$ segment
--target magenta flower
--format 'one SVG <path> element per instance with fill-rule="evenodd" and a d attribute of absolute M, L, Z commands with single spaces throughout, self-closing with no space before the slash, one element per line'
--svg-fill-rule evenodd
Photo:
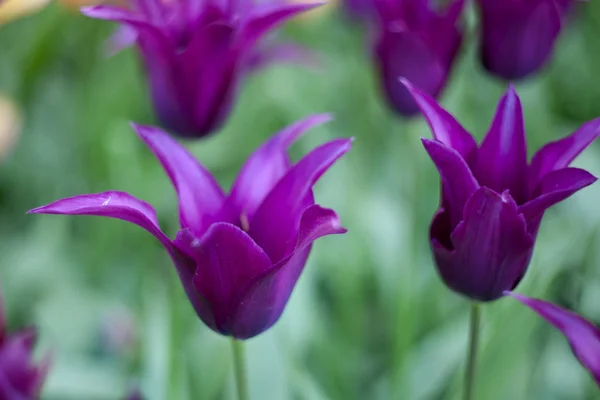
<path fill-rule="evenodd" d="M 410 116 L 418 113 L 418 108 L 406 88 L 400 83 L 399 78 L 404 77 L 432 96 L 437 97 L 445 86 L 462 41 L 462 35 L 457 22 L 464 5 L 464 0 L 453 0 L 444 11 L 436 11 L 430 0 L 377 0 L 375 4 L 379 15 L 378 34 L 374 50 L 375 60 L 379 75 L 380 83 L 390 106 L 395 112 L 405 116 Z"/>
<path fill-rule="evenodd" d="M 133 0 L 131 10 L 110 6 L 95 6 L 82 9 L 84 14 L 91 17 L 115 21 L 124 25 L 116 37 L 118 48 L 136 42 L 147 69 L 149 83 L 155 110 L 162 123 L 173 132 L 186 137 L 202 137 L 218 129 L 231 110 L 238 86 L 249 70 L 257 68 L 256 61 L 277 58 L 278 53 L 275 48 L 265 49 L 265 55 L 257 48 L 257 42 L 278 25 L 299 13 L 312 9 L 320 4 L 298 4 L 275 1 L 256 4 L 251 0 L 230 1 L 210 0 Z M 285 46 L 283 58 L 288 58 L 289 46 Z"/>
<path fill-rule="evenodd" d="M 178 194 L 181 229 L 173 241 L 161 231 L 153 207 L 123 192 L 109 192 L 72 197 L 35 209 L 31 213 L 93 215 L 120 219 L 139 225 L 155 236 L 171 256 L 184 288 L 195 310 L 204 323 L 217 332 L 240 339 L 247 339 L 262 333 L 278 320 L 303 269 L 314 241 L 322 236 L 345 233 L 335 212 L 315 204 L 312 187 L 327 169 L 351 148 L 351 139 L 337 139 L 319 146 L 292 166 L 286 154 L 286 149 L 308 129 L 329 120 L 328 115 L 317 115 L 298 122 L 274 136 L 251 155 L 243 167 L 229 194 L 225 195 L 212 176 L 181 145 L 157 128 L 134 125 L 134 129 L 163 165 Z"/>
<path fill-rule="evenodd" d="M 566 14 L 575 0 L 478 0 L 481 22 L 481 32 L 480 53 L 483 65 L 491 73 L 507 80 L 521 79 L 539 70 L 551 56 L 553 48 L 562 28 Z"/>
<path fill-rule="evenodd" d="M 475 300 L 492 301 L 502 296 L 504 291 L 514 289 L 524 276 L 532 254 L 537 233 L 545 210 L 594 182 L 596 178 L 585 170 L 567 167 L 600 133 L 600 118 L 588 122 L 568 137 L 548 144 L 541 148 L 528 164 L 522 109 L 517 93 L 511 85 L 499 104 L 494 120 L 482 144 L 478 146 L 473 138 L 455 119 L 424 92 L 405 82 L 428 122 L 435 140 L 422 139 L 424 146 L 440 173 L 442 185 L 441 204 L 433 219 L 430 229 L 430 242 L 439 273 L 446 284 L 455 291 Z"/>
<path fill-rule="evenodd" d="M 35 329 L 27 329 L 11 334 L 7 333 L 2 305 L 0 300 L 0 399 L 14 400 L 25 399 L 33 399 L 38 398 L 41 387 L 45 379 L 50 363 L 49 357 L 47 357 L 40 363 L 36 365 L 33 360 L 33 349 L 37 336 Z"/>
<path fill-rule="evenodd" d="M 600 329 L 582 317 L 572 312 L 545 301 L 526 297 L 515 293 L 506 293 L 534 311 L 548 322 L 558 329 L 567 339 L 573 352 L 578 360 L 591 374 L 598 385 L 600 386 Z"/>

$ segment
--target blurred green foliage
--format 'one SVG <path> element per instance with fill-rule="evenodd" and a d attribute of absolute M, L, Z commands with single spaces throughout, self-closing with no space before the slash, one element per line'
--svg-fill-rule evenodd
<path fill-rule="evenodd" d="M 177 228 L 176 197 L 162 169 L 128 126 L 128 121 L 154 124 L 141 67 L 132 49 L 107 60 L 102 48 L 114 25 L 86 19 L 54 6 L 34 16 L 0 28 L 0 92 L 13 98 L 23 110 L 26 124 L 18 147 L 0 167 L 0 281 L 11 328 L 37 324 L 41 334 L 39 353 L 52 352 L 55 358 L 42 398 L 59 400 L 120 399 L 131 384 L 139 384 L 149 400 L 233 399 L 230 343 L 201 325 L 188 304 L 166 254 L 149 234 L 124 222 L 86 217 L 26 216 L 25 210 L 74 194 L 122 189 L 155 205 L 163 228 L 173 236 Z M 427 228 L 438 201 L 439 179 L 418 138 L 431 135 L 422 120 L 406 121 L 394 117 L 380 99 L 370 63 L 365 31 L 334 13 L 290 24 L 284 34 L 320 52 L 322 63 L 317 71 L 282 65 L 256 74 L 243 85 L 234 113 L 223 131 L 205 140 L 187 144 L 227 188 L 247 155 L 276 130 L 311 113 L 332 111 L 337 120 L 308 134 L 292 151 L 295 158 L 317 144 L 338 136 L 356 136 L 354 150 L 325 176 L 316 189 L 317 202 L 337 210 L 350 233 L 318 242 L 282 319 L 272 330 L 247 342 L 251 397 L 256 400 L 395 399 L 427 400 L 459 398 L 466 341 L 468 303 L 445 288 L 437 276 L 428 251 Z M 569 400 L 599 398 L 593 382 L 571 354 L 565 339 L 532 313 L 509 299 L 484 306 L 483 339 L 477 387 L 477 399 Z M 600 208 L 600 187 L 596 184 L 551 210 L 543 223 L 530 272 L 518 290 L 575 309 L 595 321 L 600 321 Z M 600 114 L 600 85 L 596 76 L 600 58 L 600 2 L 581 3 L 559 43 L 553 62 L 540 76 L 517 86 L 524 105 L 530 148 L 574 131 L 579 124 Z M 468 38 L 443 102 L 478 138 L 482 138 L 505 85 L 485 75 L 476 62 L 476 28 L 470 23 Z M 578 164 L 600 175 L 600 150 L 596 144 L 579 159 Z"/>

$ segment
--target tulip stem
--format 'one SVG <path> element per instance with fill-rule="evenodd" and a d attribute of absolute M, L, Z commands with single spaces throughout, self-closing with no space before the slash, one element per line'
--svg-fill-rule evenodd
<path fill-rule="evenodd" d="M 465 374 L 464 400 L 473 400 L 474 396 L 475 376 L 478 347 L 480 322 L 481 321 L 480 306 L 478 303 L 472 303 L 471 307 L 470 320 L 469 340 L 467 362 Z"/>
<path fill-rule="evenodd" d="M 249 399 L 246 374 L 245 361 L 244 343 L 235 339 L 232 339 L 232 344 L 234 367 L 235 378 L 237 390 L 238 400 L 247 400 Z"/>

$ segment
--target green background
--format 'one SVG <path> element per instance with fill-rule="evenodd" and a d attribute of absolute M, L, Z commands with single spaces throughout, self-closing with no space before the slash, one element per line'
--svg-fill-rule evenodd
<path fill-rule="evenodd" d="M 128 126 L 128 121 L 155 123 L 149 103 L 142 69 L 132 48 L 108 59 L 101 50 L 115 24 L 90 20 L 54 5 L 35 15 L 0 28 L 0 91 L 18 103 L 24 115 L 24 129 L 16 150 L 0 164 L 0 281 L 11 330 L 33 324 L 41 331 L 37 354 L 53 353 L 53 364 L 41 397 L 60 400 L 120 399 L 131 385 L 139 384 L 149 400 L 234 399 L 230 341 L 205 328 L 190 308 L 166 253 L 147 232 L 124 222 L 99 218 L 25 215 L 26 210 L 70 195 L 122 189 L 154 205 L 164 229 L 172 238 L 177 230 L 176 196 L 161 167 Z M 295 160 L 318 144 L 335 137 L 355 136 L 354 149 L 329 171 L 315 188 L 317 202 L 335 209 L 350 232 L 318 241 L 284 314 L 273 329 L 247 342 L 247 364 L 252 400 L 460 399 L 468 320 L 468 302 L 445 288 L 437 275 L 428 250 L 427 227 L 438 203 L 439 177 L 418 140 L 431 134 L 421 118 L 408 121 L 393 116 L 379 95 L 364 30 L 335 11 L 288 24 L 282 34 L 319 52 L 318 68 L 280 65 L 258 72 L 243 84 L 236 106 L 224 129 L 206 140 L 186 143 L 227 189 L 247 155 L 274 132 L 311 113 L 333 112 L 336 120 L 307 134 L 290 152 Z M 596 385 L 572 355 L 562 335 L 511 298 L 484 306 L 481 354 L 476 399 L 570 400 L 599 398 Z M 583 122 L 600 115 L 600 2 L 579 4 L 557 46 L 553 60 L 540 75 L 516 85 L 524 106 L 530 151 L 571 132 Z M 572 308 L 593 320 L 600 321 L 600 185 L 594 185 L 548 211 L 542 225 L 531 267 L 518 291 Z M 467 37 L 442 103 L 480 140 L 507 85 L 485 74 L 476 61 L 476 14 L 469 12 Z M 600 176 L 600 148 L 593 144 L 574 164 Z"/>

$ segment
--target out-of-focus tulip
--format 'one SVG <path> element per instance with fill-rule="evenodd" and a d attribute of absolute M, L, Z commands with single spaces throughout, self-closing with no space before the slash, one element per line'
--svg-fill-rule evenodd
<path fill-rule="evenodd" d="M 462 41 L 462 33 L 457 23 L 464 5 L 464 0 L 454 0 L 442 11 L 437 10 L 430 0 L 376 0 L 375 4 L 379 17 L 377 24 L 377 37 L 374 47 L 375 62 L 379 75 L 380 85 L 392 110 L 404 116 L 410 116 L 418 113 L 418 108 L 407 89 L 400 82 L 400 78 L 406 78 L 431 96 L 437 97 L 445 86 Z"/>
<path fill-rule="evenodd" d="M 551 56 L 556 41 L 564 24 L 565 17 L 575 0 L 478 0 L 481 22 L 480 54 L 484 67 L 493 74 L 504 79 L 511 80 L 522 79 L 539 70 Z"/>
<path fill-rule="evenodd" d="M 320 4 L 285 3 L 277 0 L 256 3 L 251 0 L 224 2 L 217 0 L 176 0 L 167 2 L 160 0 L 134 0 L 131 9 L 106 6 L 84 8 L 84 14 L 94 18 L 116 21 L 124 25 L 116 36 L 114 47 L 118 48 L 136 43 L 146 66 L 152 99 L 156 113 L 163 125 L 173 132 L 185 137 L 203 137 L 217 130 L 229 114 L 234 104 L 239 85 L 249 71 L 255 68 L 253 60 L 265 58 L 255 54 L 261 51 L 256 42 L 285 21 Z M 272 46 L 268 51 L 271 59 L 277 60 L 277 52 Z"/>
<path fill-rule="evenodd" d="M 36 341 L 37 335 L 34 329 L 26 329 L 13 333 L 6 332 L 3 304 L 0 299 L 0 399 L 5 400 L 22 400 L 37 399 L 49 367 L 49 357 L 46 357 L 40 364 L 36 365 L 33 361 L 33 348 Z"/>

